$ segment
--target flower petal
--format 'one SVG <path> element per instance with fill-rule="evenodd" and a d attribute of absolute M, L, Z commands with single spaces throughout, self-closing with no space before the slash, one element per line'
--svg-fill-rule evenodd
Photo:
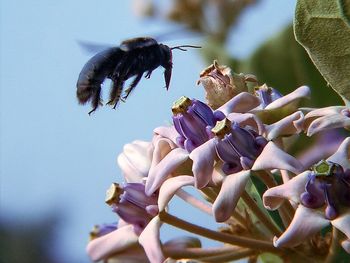
<path fill-rule="evenodd" d="M 150 195 L 156 191 L 160 186 L 176 168 L 186 161 L 189 155 L 186 150 L 180 148 L 176 148 L 169 153 L 155 166 L 151 167 L 146 183 L 145 194 Z"/>
<path fill-rule="evenodd" d="M 300 111 L 298 111 L 282 119 L 281 120 L 270 125 L 266 125 L 265 127 L 266 131 L 265 138 L 269 140 L 272 140 L 280 136 L 287 136 L 300 133 L 302 130 L 303 126 L 304 114 Z"/>
<path fill-rule="evenodd" d="M 148 258 L 152 263 L 162 263 L 165 259 L 165 258 L 162 251 L 162 246 L 160 242 L 160 230 L 161 222 L 158 216 L 155 216 L 149 223 L 139 237 L 139 242 L 143 247 Z"/>
<path fill-rule="evenodd" d="M 203 144 L 192 151 L 189 157 L 193 160 L 193 164 L 192 169 L 195 179 L 195 187 L 200 189 L 206 186 L 210 180 L 213 172 L 213 167 L 216 154 L 215 147 L 215 138 L 213 138 Z"/>
<path fill-rule="evenodd" d="M 154 133 L 166 138 L 170 139 L 175 145 L 176 143 L 176 139 L 179 135 L 175 129 L 175 127 L 173 126 L 161 126 L 154 129 Z"/>
<path fill-rule="evenodd" d="M 162 185 L 160 188 L 158 199 L 158 203 L 159 211 L 163 211 L 166 207 L 169 202 L 175 194 L 177 190 L 178 190 L 184 186 L 189 185 L 194 185 L 194 176 L 181 175 L 171 178 L 167 179 Z"/>
<path fill-rule="evenodd" d="M 280 108 L 285 106 L 293 102 L 296 102 L 301 99 L 310 97 L 311 92 L 309 87 L 307 86 L 301 86 L 292 92 L 274 101 L 268 105 L 267 105 L 265 109 L 267 110 Z"/>
<path fill-rule="evenodd" d="M 213 213 L 217 222 L 223 222 L 227 220 L 231 215 L 235 208 L 240 197 L 242 193 L 245 189 L 246 184 L 250 176 L 250 171 L 242 171 L 237 173 L 231 174 L 227 176 L 222 184 L 220 191 L 216 199 L 213 204 Z"/>
<path fill-rule="evenodd" d="M 279 238 L 275 237 L 273 242 L 275 247 L 292 247 L 296 246 L 301 243 L 306 239 L 310 238 L 324 227 L 326 227 L 330 222 L 326 219 L 324 217 L 323 213 L 320 213 L 316 210 L 307 208 L 301 205 L 299 205 L 296 211 L 291 223 L 283 234 Z"/>
<path fill-rule="evenodd" d="M 348 138 L 345 138 L 335 153 L 326 160 L 339 164 L 345 169 L 350 169 L 350 137 L 346 137 Z"/>
<path fill-rule="evenodd" d="M 305 191 L 305 186 L 308 180 L 311 171 L 305 171 L 288 181 L 281 185 L 268 189 L 263 195 L 263 203 L 265 207 L 270 210 L 274 210 L 278 208 L 284 202 L 284 198 L 299 204 L 300 199 L 300 195 Z"/>
<path fill-rule="evenodd" d="M 264 148 L 262 152 L 258 157 L 255 162 L 252 168 L 253 171 L 270 169 L 276 169 L 287 170 L 297 174 L 304 170 L 303 165 L 299 161 L 276 146 L 274 142 L 270 141 Z"/>
<path fill-rule="evenodd" d="M 117 161 L 127 182 L 136 182 L 141 183 L 143 177 L 147 176 L 149 168 L 150 168 L 153 148 L 152 144 L 150 142 L 140 141 L 137 140 L 133 142 L 125 145 L 123 149 L 123 153 L 118 156 Z"/>
<path fill-rule="evenodd" d="M 347 236 L 347 240 L 343 241 L 342 244 L 343 248 L 349 253 L 350 253 L 350 210 L 346 210 L 348 211 L 343 211 L 342 214 L 335 219 L 331 221 L 332 225 L 338 229 L 342 232 Z"/>
<path fill-rule="evenodd" d="M 251 113 L 230 113 L 227 117 L 232 123 L 233 121 L 239 123 L 241 127 L 247 126 L 251 126 L 252 127 L 257 131 L 259 135 L 262 135 L 265 130 L 265 128 L 263 124 L 259 118 L 255 115 Z"/>
<path fill-rule="evenodd" d="M 305 115 L 305 119 L 308 121 L 318 117 L 320 117 L 328 115 L 340 114 L 342 111 L 343 110 L 347 108 L 344 106 L 328 106 L 330 107 L 318 108 L 312 110 Z"/>
<path fill-rule="evenodd" d="M 226 115 L 233 112 L 240 113 L 244 113 L 260 105 L 260 100 L 255 96 L 247 92 L 241 92 L 216 110 L 223 112 Z"/>
<path fill-rule="evenodd" d="M 335 114 L 331 115 L 326 115 L 318 118 L 313 121 L 312 121 L 307 130 L 307 136 L 311 136 L 321 131 L 326 130 L 338 128 L 345 128 L 350 127 L 350 118 L 347 116 L 340 114 Z"/>
<path fill-rule="evenodd" d="M 93 261 L 98 261 L 106 258 L 114 254 L 122 251 L 130 247 L 138 244 L 138 236 L 134 232 L 132 225 L 126 225 L 110 233 L 98 238 L 94 239 L 88 243 L 87 252 L 90 257 Z"/>

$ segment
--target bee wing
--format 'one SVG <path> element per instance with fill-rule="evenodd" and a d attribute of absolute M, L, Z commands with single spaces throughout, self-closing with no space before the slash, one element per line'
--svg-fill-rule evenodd
<path fill-rule="evenodd" d="M 90 54 L 94 53 L 94 54 L 110 48 L 114 46 L 111 45 L 103 44 L 96 43 L 94 42 L 84 41 L 77 41 L 82 50 Z"/>

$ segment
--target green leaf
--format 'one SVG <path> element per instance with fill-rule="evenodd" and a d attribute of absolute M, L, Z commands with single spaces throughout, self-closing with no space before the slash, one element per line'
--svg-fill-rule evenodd
<path fill-rule="evenodd" d="M 294 30 L 297 41 L 303 46 L 322 75 L 336 92 L 346 99 L 350 99 L 350 0 L 329 0 L 325 1 L 315 0 L 298 0 L 297 2 L 294 25 Z"/>
<path fill-rule="evenodd" d="M 342 101 L 334 90 L 328 87 L 326 82 L 313 63 L 305 50 L 295 39 L 292 26 L 290 25 L 261 45 L 247 60 L 243 61 L 237 65 L 229 64 L 235 72 L 251 73 L 257 76 L 260 84 L 266 83 L 269 86 L 278 89 L 283 95 L 293 91 L 299 86 L 306 85 L 310 87 L 311 91 L 311 101 L 307 101 L 307 107 L 322 107 L 339 104 Z"/>

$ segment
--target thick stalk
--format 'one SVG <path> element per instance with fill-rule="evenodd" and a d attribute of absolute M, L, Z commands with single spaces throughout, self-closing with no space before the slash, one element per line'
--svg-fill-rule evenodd
<path fill-rule="evenodd" d="M 185 191 L 181 189 L 176 192 L 176 195 L 182 199 L 186 202 L 197 208 L 202 211 L 210 215 L 212 215 L 212 209 L 211 205 L 209 205 L 196 198 L 190 194 Z"/>
<path fill-rule="evenodd" d="M 211 262 L 215 263 L 220 262 L 227 262 L 235 260 L 237 260 L 249 257 L 250 256 L 258 254 L 259 253 L 255 250 L 249 249 L 241 249 L 241 250 L 228 253 L 215 256 L 200 258 L 198 259 L 202 262 Z"/>
<path fill-rule="evenodd" d="M 231 254 L 241 255 L 243 251 L 243 253 L 246 253 L 253 254 L 257 252 L 254 250 L 239 247 L 235 246 L 222 246 L 224 247 L 212 248 L 187 248 L 175 249 L 171 247 L 163 247 L 165 255 L 174 259 L 189 258 L 194 259 L 211 258 L 223 256 Z"/>
<path fill-rule="evenodd" d="M 217 193 L 212 189 L 207 187 L 202 189 L 201 188 L 202 193 L 209 199 L 209 201 L 213 203 L 215 200 L 217 196 Z M 239 213 L 235 210 L 234 210 L 232 214 L 233 219 L 239 223 L 239 224 L 245 228 L 246 228 L 246 219 Z"/>
<path fill-rule="evenodd" d="M 277 248 L 275 248 L 271 242 L 264 241 L 260 240 L 251 239 L 249 238 L 236 236 L 211 230 L 188 222 L 171 215 L 164 211 L 163 211 L 158 215 L 163 222 L 192 233 L 218 241 L 229 244 L 249 248 L 261 251 L 267 251 L 277 253 L 283 253 L 284 250 Z"/>
<path fill-rule="evenodd" d="M 276 236 L 280 236 L 282 233 L 277 227 L 269 218 L 258 206 L 256 203 L 249 195 L 246 191 L 244 191 L 241 197 L 245 203 L 246 203 L 249 208 L 255 215 L 260 221 L 270 232 Z"/>

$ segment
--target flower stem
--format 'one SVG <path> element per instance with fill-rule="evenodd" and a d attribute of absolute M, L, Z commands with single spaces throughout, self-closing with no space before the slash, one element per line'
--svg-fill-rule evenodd
<path fill-rule="evenodd" d="M 282 233 L 277 227 L 269 218 L 258 206 L 256 203 L 249 195 L 246 191 L 244 191 L 241 197 L 250 209 L 256 216 L 267 229 L 273 234 L 277 236 L 280 236 Z"/>
<path fill-rule="evenodd" d="M 213 248 L 187 248 L 175 249 L 171 247 L 163 247 L 165 255 L 174 259 L 188 258 L 195 259 L 199 259 L 205 262 L 223 262 L 223 260 L 217 260 L 223 257 L 229 257 L 235 259 L 241 258 L 256 254 L 258 252 L 255 250 L 249 249 L 233 246 L 223 246 L 225 247 Z"/>
<path fill-rule="evenodd" d="M 186 202 L 197 208 L 202 211 L 210 215 L 212 215 L 212 209 L 211 205 L 209 205 L 196 198 L 190 194 L 185 191 L 181 189 L 176 192 L 176 195 L 182 199 Z"/>
<path fill-rule="evenodd" d="M 250 256 L 258 254 L 259 253 L 255 250 L 249 249 L 241 249 L 241 250 L 230 252 L 228 253 L 215 256 L 200 258 L 198 259 L 202 262 L 215 262 L 213 263 L 220 262 L 227 262 L 235 260 L 240 260 L 238 259 L 246 258 Z"/>
<path fill-rule="evenodd" d="M 271 242 L 270 242 L 242 237 L 234 236 L 226 233 L 222 233 L 215 231 L 193 224 L 169 214 L 163 210 L 159 215 L 161 221 L 176 227 L 190 232 L 196 234 L 215 240 L 226 243 L 243 247 L 251 248 L 257 250 L 274 252 L 275 253 L 279 253 L 283 252 L 283 249 L 275 248 Z"/>
<path fill-rule="evenodd" d="M 343 251 L 342 247 L 340 245 L 340 241 L 342 238 L 342 234 L 337 228 L 333 227 L 332 232 L 332 239 L 331 244 L 325 263 L 347 262 L 349 262 L 350 258 L 349 254 Z"/>
<path fill-rule="evenodd" d="M 254 172 L 262 181 L 266 186 L 266 187 L 271 188 L 277 186 L 277 184 L 273 178 L 271 173 L 270 173 L 266 171 L 260 170 L 262 171 L 256 171 Z"/>
<path fill-rule="evenodd" d="M 202 193 L 213 203 L 215 200 L 218 194 L 211 188 L 206 187 L 206 188 L 201 189 Z M 239 223 L 242 227 L 246 228 L 246 220 L 240 213 L 235 210 L 234 210 L 232 214 L 233 219 Z"/>

